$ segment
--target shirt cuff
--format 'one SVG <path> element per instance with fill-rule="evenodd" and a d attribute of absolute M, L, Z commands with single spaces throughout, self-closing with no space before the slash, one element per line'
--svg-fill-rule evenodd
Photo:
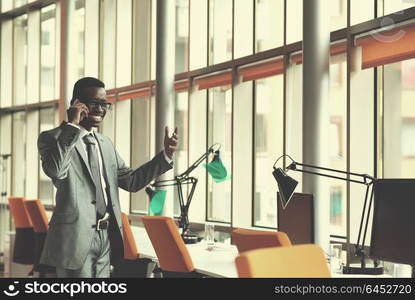
<path fill-rule="evenodd" d="M 81 128 L 77 125 L 69 122 L 67 124 L 77 128 L 79 129 Z"/>
<path fill-rule="evenodd" d="M 170 164 L 174 161 L 173 160 L 169 158 L 164 149 L 163 151 L 164 157 L 168 164 Z"/>

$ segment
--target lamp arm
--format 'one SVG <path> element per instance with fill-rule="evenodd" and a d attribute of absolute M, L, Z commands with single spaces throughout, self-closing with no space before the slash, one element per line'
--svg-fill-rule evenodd
<path fill-rule="evenodd" d="M 279 157 L 275 162 L 273 166 L 275 168 L 276 165 L 281 158 L 287 157 L 291 160 L 291 164 L 286 167 L 285 169 L 290 170 L 294 170 L 302 172 L 307 173 L 323 176 L 333 178 L 349 181 L 357 183 L 368 184 L 372 183 L 375 179 L 375 178 L 367 174 L 362 174 L 351 172 L 335 169 L 323 167 L 312 165 L 296 162 L 292 157 L 286 154 L 284 154 Z M 348 175 L 355 176 L 363 178 L 363 180 L 362 181 L 352 180 L 340 177 L 318 173 L 310 171 L 307 171 L 303 169 L 297 169 L 297 165 L 305 167 L 333 172 L 340 173 Z"/>
<path fill-rule="evenodd" d="M 364 180 L 361 181 L 347 178 L 336 176 L 326 174 L 317 172 L 310 171 L 302 169 L 297 169 L 292 169 L 291 170 L 300 172 L 305 173 L 326 177 L 343 180 L 345 181 L 368 185 L 372 182 L 367 182 Z M 347 172 L 339 171 L 342 173 L 348 174 Z M 325 169 L 327 169 L 326 167 Z"/>
<path fill-rule="evenodd" d="M 167 179 L 169 180 L 164 180 L 156 181 L 150 185 L 154 187 L 162 187 L 173 186 L 177 185 L 177 181 L 174 179 Z"/>
<path fill-rule="evenodd" d="M 375 178 L 367 174 L 363 174 L 346 171 L 335 169 L 317 166 L 306 164 L 300 163 L 293 161 L 293 163 L 288 166 L 287 169 L 290 169 L 291 166 L 294 166 L 294 168 L 296 167 L 296 165 L 317 169 L 324 170 L 332 172 L 340 173 L 353 176 L 362 177 L 364 181 L 363 183 L 367 183 L 366 181 L 368 180 L 373 181 Z M 321 175 L 325 176 L 323 174 L 319 174 L 317 175 Z M 295 170 L 295 169 L 291 169 L 291 170 Z M 340 177 L 335 177 L 338 178 Z"/>
<path fill-rule="evenodd" d="M 197 179 L 193 177 L 179 178 L 175 177 L 174 179 L 165 180 L 157 181 L 151 184 L 150 185 L 157 188 L 159 187 L 176 186 L 180 184 L 191 184 L 193 180 L 196 180 L 197 182 Z"/>
<path fill-rule="evenodd" d="M 214 144 L 208 148 L 207 152 L 205 153 L 200 157 L 185 171 L 177 176 L 177 177 L 181 179 L 186 177 L 204 161 L 208 155 L 217 151 L 221 149 L 221 144 L 217 143 Z M 219 146 L 219 148 L 215 150 L 216 145 L 217 146 Z"/>
<path fill-rule="evenodd" d="M 180 186 L 183 184 L 193 184 L 194 181 L 198 182 L 197 181 L 197 179 L 193 177 L 179 178 L 177 176 L 173 179 L 164 180 L 153 182 L 155 183 L 150 184 L 151 186 L 157 188 L 161 187 L 176 186 Z M 179 205 L 182 207 L 184 206 L 184 201 L 182 206 L 182 204 Z M 180 194 L 179 196 L 179 201 L 180 199 Z"/>

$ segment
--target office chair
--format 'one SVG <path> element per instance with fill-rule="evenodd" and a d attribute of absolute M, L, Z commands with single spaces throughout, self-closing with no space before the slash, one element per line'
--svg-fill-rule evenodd
<path fill-rule="evenodd" d="M 34 267 L 30 275 L 34 272 L 39 272 L 39 277 L 41 278 L 46 277 L 46 274 L 56 274 L 56 270 L 54 267 L 40 264 L 40 259 L 42 252 L 48 229 L 48 220 L 44 206 L 40 200 L 25 200 L 23 203 L 33 225 L 35 241 L 35 258 Z"/>
<path fill-rule="evenodd" d="M 163 277 L 190 278 L 200 278 L 204 276 L 196 272 L 192 260 L 184 242 L 173 219 L 169 217 L 159 216 L 144 216 L 143 221 L 144 225 L 155 251 L 159 261 L 159 264 Z"/>
<path fill-rule="evenodd" d="M 21 264 L 30 265 L 35 263 L 35 248 L 32 246 L 36 244 L 35 243 L 34 231 L 32 223 L 25 206 L 23 197 L 9 197 L 8 200 L 10 210 L 15 226 L 15 238 L 13 254 L 13 262 Z"/>
<path fill-rule="evenodd" d="M 137 248 L 133 233 L 129 221 L 128 216 L 124 213 L 122 213 L 123 240 L 124 250 L 124 257 L 121 263 L 115 267 L 110 277 L 117 278 L 146 278 L 150 276 L 157 264 L 150 259 L 146 258 L 141 258 Z"/>
<path fill-rule="evenodd" d="M 258 249 L 245 252 L 236 257 L 235 261 L 239 278 L 310 278 L 312 277 L 321 278 L 331 277 L 327 262 L 322 249 L 318 246 L 313 244 L 306 244 L 289 247 L 279 247 Z"/>
<path fill-rule="evenodd" d="M 292 246 L 291 242 L 289 238 L 286 233 L 282 232 L 270 231 L 257 230 L 241 229 L 235 229 L 232 233 L 232 239 L 237 248 L 240 253 L 247 251 L 252 250 L 263 248 L 275 247 Z"/>

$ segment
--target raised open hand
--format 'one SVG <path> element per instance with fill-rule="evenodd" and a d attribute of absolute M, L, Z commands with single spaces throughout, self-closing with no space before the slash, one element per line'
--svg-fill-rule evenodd
<path fill-rule="evenodd" d="M 164 148 L 166 154 L 171 160 L 173 157 L 173 153 L 176 151 L 178 143 L 178 128 L 176 127 L 171 137 L 169 137 L 169 130 L 168 126 L 165 126 Z"/>

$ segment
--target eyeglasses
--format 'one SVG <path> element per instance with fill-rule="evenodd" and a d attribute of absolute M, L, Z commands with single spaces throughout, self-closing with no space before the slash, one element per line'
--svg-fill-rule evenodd
<path fill-rule="evenodd" d="M 91 108 L 93 109 L 97 109 L 99 106 L 104 110 L 111 110 L 112 106 L 112 103 L 104 101 L 94 100 L 81 100 L 81 102 L 85 104 Z"/>

